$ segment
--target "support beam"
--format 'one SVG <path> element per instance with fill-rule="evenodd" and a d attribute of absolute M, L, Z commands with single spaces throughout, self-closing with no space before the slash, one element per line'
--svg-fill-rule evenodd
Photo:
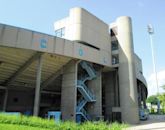
<path fill-rule="evenodd" d="M 115 107 L 119 107 L 120 106 L 119 93 L 119 89 L 118 76 L 118 70 L 116 70 L 115 73 Z"/>
<path fill-rule="evenodd" d="M 3 105 L 3 110 L 5 113 L 6 110 L 8 97 L 8 89 L 5 89 L 5 92 Z"/>
<path fill-rule="evenodd" d="M 68 63 L 67 63 L 63 66 L 57 71 L 53 74 L 46 80 L 42 83 L 41 88 L 42 89 L 46 88 L 47 86 L 51 84 L 54 80 L 62 74 L 63 74 L 64 69 L 67 65 L 68 64 L 71 62 L 69 60 Z"/>
<path fill-rule="evenodd" d="M 38 60 L 37 71 L 37 77 L 36 81 L 35 94 L 34 104 L 33 113 L 34 116 L 38 116 L 39 112 L 40 102 L 40 91 L 41 77 L 42 62 L 42 59 L 41 54 Z"/>
<path fill-rule="evenodd" d="M 61 95 L 61 92 L 57 92 L 49 91 L 41 91 L 41 93 L 46 94 L 50 94 L 57 95 Z"/>
<path fill-rule="evenodd" d="M 6 87 L 2 86 L 0 86 L 0 89 L 8 89 Z"/>
<path fill-rule="evenodd" d="M 141 104 L 140 99 L 141 98 L 140 95 L 140 91 L 139 84 L 137 82 L 137 86 L 138 98 L 138 105 L 140 109 Z"/>
<path fill-rule="evenodd" d="M 5 86 L 8 86 L 15 81 L 17 77 L 21 75 L 23 71 L 24 71 L 36 60 L 44 53 L 38 52 L 35 54 L 22 65 L 10 78 L 3 83 Z"/>
<path fill-rule="evenodd" d="M 146 103 L 146 96 L 144 88 L 144 86 L 141 86 L 142 91 L 142 95 L 143 107 L 146 108 L 147 108 Z"/>

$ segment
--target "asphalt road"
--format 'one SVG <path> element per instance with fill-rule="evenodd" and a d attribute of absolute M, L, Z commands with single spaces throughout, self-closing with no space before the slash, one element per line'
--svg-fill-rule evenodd
<path fill-rule="evenodd" d="M 148 120 L 145 121 L 141 121 L 140 124 L 132 126 L 131 126 L 126 130 L 165 130 L 165 115 L 150 115 Z"/>

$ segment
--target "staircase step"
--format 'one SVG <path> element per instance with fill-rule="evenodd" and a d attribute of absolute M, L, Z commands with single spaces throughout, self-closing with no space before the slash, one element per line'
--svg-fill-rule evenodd
<path fill-rule="evenodd" d="M 96 75 L 95 71 L 90 63 L 84 62 L 86 61 L 84 61 L 80 62 L 80 63 L 83 69 L 85 69 L 88 74 L 91 78 L 92 79 L 96 77 Z"/>
<path fill-rule="evenodd" d="M 86 90 L 81 86 L 79 85 L 77 86 L 79 91 L 88 102 L 95 102 L 96 100 L 93 94 L 92 96 L 90 95 L 88 95 L 90 94 L 86 92 Z"/>
<path fill-rule="evenodd" d="M 76 111 L 78 112 L 79 111 L 86 105 L 87 101 L 84 99 L 80 99 L 78 103 Z"/>
<path fill-rule="evenodd" d="M 82 111 L 76 112 L 76 114 L 81 115 L 82 115 L 85 120 L 90 120 L 90 117 L 85 109 L 80 110 Z"/>
<path fill-rule="evenodd" d="M 87 102 L 95 102 L 96 100 L 94 95 L 91 91 L 86 85 L 85 83 L 87 80 L 91 80 L 95 78 L 96 78 L 97 74 L 96 76 L 96 72 L 93 67 L 92 64 L 91 64 L 87 62 L 84 61 L 80 62 L 81 67 L 85 70 L 86 70 L 87 74 L 87 75 L 80 76 L 78 81 L 77 82 L 77 87 L 80 93 L 82 94 L 83 98 L 79 99 L 78 104 L 77 102 L 76 115 L 80 115 L 86 120 L 90 120 L 90 117 L 87 112 L 84 108 L 84 106 L 85 106 Z M 81 116 L 80 119 L 81 121 Z"/>

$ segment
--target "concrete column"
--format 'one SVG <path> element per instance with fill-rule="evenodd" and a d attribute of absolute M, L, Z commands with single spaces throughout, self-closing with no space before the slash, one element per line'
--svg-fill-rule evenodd
<path fill-rule="evenodd" d="M 142 86 L 142 94 L 143 106 L 145 108 L 147 108 L 146 103 L 146 96 L 144 86 Z"/>
<path fill-rule="evenodd" d="M 64 120 L 68 120 L 75 121 L 76 119 L 76 109 L 77 87 L 77 62 L 73 60 L 71 61 L 65 66 L 63 71 L 62 86 L 61 102 L 61 106 L 62 118 Z"/>
<path fill-rule="evenodd" d="M 3 110 L 5 113 L 7 106 L 8 94 L 8 89 L 5 89 L 5 92 L 3 105 Z"/>
<path fill-rule="evenodd" d="M 115 78 L 113 73 L 115 72 L 109 72 L 105 74 L 105 80 L 104 78 L 105 82 L 105 119 L 111 121 L 112 119 L 112 107 L 116 106 L 115 105 L 115 97 L 116 99 L 115 92 Z"/>
<path fill-rule="evenodd" d="M 37 69 L 37 76 L 36 80 L 35 95 L 34 103 L 33 114 L 34 116 L 38 116 L 39 112 L 40 104 L 40 94 L 41 80 L 41 75 L 42 69 L 41 71 L 42 67 L 42 57 L 40 56 L 38 60 Z"/>
<path fill-rule="evenodd" d="M 90 114 L 93 119 L 100 118 L 102 117 L 102 75 L 101 71 L 99 71 L 97 76 L 98 77 L 88 82 L 88 86 L 92 91 L 94 94 L 96 98 L 96 102 L 93 103 L 88 106 L 88 110 L 89 116 Z"/>
<path fill-rule="evenodd" d="M 120 101 L 122 116 L 122 121 L 125 122 L 132 124 L 136 124 L 139 123 L 139 117 L 138 102 L 136 78 L 135 70 L 134 55 L 133 39 L 132 32 L 131 18 L 124 16 L 123 17 L 119 17 L 117 20 L 117 36 L 119 44 L 119 75 Z"/>
<path fill-rule="evenodd" d="M 141 99 L 142 101 L 141 94 L 141 86 L 139 84 L 137 88 L 138 88 L 138 103 L 140 109 L 141 107 Z"/>
<path fill-rule="evenodd" d="M 119 93 L 119 89 L 118 76 L 118 70 L 117 70 L 113 73 L 115 73 L 115 86 L 114 84 L 115 90 L 115 107 L 119 107 L 120 105 Z"/>

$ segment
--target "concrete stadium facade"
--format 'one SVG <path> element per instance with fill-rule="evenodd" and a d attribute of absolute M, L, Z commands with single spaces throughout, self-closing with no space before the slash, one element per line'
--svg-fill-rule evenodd
<path fill-rule="evenodd" d="M 23 113 L 28 112 L 36 116 L 45 117 L 49 111 L 60 111 L 62 120 L 71 120 L 75 121 L 96 120 L 103 119 L 109 121 L 119 120 L 128 123 L 135 124 L 139 122 L 139 108 L 143 107 L 146 108 L 145 100 L 147 96 L 147 86 L 146 81 L 143 75 L 141 59 L 134 53 L 131 18 L 126 16 L 119 17 L 115 22 L 108 25 L 84 9 L 75 7 L 71 9 L 68 17 L 65 18 L 54 23 L 55 32 L 56 36 L 53 36 L 25 29 L 2 24 L 0 24 L 0 106 L 0 110 L 8 112 L 19 112 Z"/>

